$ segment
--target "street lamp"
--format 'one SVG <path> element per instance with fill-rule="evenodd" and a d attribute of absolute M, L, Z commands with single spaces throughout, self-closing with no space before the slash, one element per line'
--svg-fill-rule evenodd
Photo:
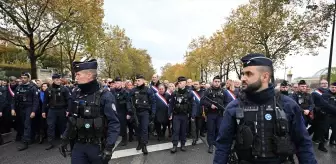
<path fill-rule="evenodd" d="M 294 68 L 292 66 L 290 67 L 285 66 L 284 76 L 284 80 L 286 80 L 286 70 L 289 68 L 290 69 Z"/>
<path fill-rule="evenodd" d="M 334 4 L 333 17 L 332 28 L 331 41 L 330 48 L 329 61 L 328 68 L 327 79 L 329 86 L 330 84 L 331 76 L 332 60 L 333 50 L 334 34 L 335 26 L 336 10 L 336 0 L 335 0 Z M 315 4 L 311 5 L 308 5 L 307 8 L 313 10 L 317 9 L 318 6 Z"/>
<path fill-rule="evenodd" d="M 328 68 L 327 80 L 329 85 L 330 85 L 331 81 L 331 76 L 332 60 L 333 49 L 334 33 L 335 27 L 336 7 L 336 0 L 335 0 L 334 5 L 333 18 L 332 31 L 332 35 L 330 49 L 329 61 Z"/>

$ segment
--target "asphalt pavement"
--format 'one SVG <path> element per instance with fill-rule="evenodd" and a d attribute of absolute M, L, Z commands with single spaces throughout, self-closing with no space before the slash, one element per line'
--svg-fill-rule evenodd
<path fill-rule="evenodd" d="M 169 139 L 159 142 L 153 137 L 151 137 L 148 147 L 149 154 L 146 156 L 143 155 L 141 151 L 136 151 L 135 148 L 138 142 L 134 141 L 126 146 L 122 146 L 118 145 L 116 148 L 112 160 L 108 163 L 119 164 L 211 164 L 213 159 L 213 155 L 208 153 L 207 152 L 207 145 L 200 140 L 197 145 L 191 147 L 191 140 L 187 140 L 187 151 L 185 152 L 178 151 L 177 153 L 173 154 L 170 153 L 170 149 L 172 145 Z M 15 149 L 20 143 L 13 142 L 8 144 L 0 146 L 0 163 L 3 164 L 65 164 L 70 163 L 70 158 L 65 158 L 61 156 L 57 148 L 47 151 L 45 149 L 47 146 L 47 144 L 34 144 L 30 145 L 26 151 L 19 152 Z M 317 146 L 318 145 L 314 144 L 315 153 L 319 163 L 324 164 L 335 164 L 336 158 L 336 147 L 327 146 L 328 152 L 327 154 L 317 150 Z M 119 138 L 118 143 L 121 142 Z"/>

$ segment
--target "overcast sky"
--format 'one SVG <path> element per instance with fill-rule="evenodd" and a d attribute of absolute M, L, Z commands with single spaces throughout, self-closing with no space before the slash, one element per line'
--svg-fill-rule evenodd
<path fill-rule="evenodd" d="M 138 48 L 147 49 L 152 58 L 152 62 L 157 72 L 160 73 L 160 68 L 167 63 L 179 63 L 183 62 L 183 57 L 192 38 L 196 38 L 201 35 L 210 36 L 225 22 L 225 18 L 228 17 L 232 9 L 236 8 L 241 4 L 247 3 L 249 0 L 105 0 L 104 5 L 105 15 L 104 22 L 114 25 L 118 25 L 126 30 L 126 35 L 130 37 L 134 46 Z M 293 67 L 292 72 L 294 77 L 303 77 L 310 76 L 319 70 L 328 66 L 329 50 L 330 40 L 327 41 L 328 49 L 320 49 L 320 55 L 316 56 L 297 56 L 287 57 L 286 62 L 286 66 Z M 284 70 L 280 69 L 276 71 L 276 77 L 284 78 Z M 333 65 L 336 65 L 336 56 L 334 51 L 334 58 Z"/>

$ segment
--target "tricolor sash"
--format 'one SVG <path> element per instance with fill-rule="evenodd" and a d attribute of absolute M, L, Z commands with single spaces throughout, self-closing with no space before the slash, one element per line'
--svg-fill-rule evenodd
<path fill-rule="evenodd" d="M 192 91 L 193 95 L 194 95 L 195 99 L 198 103 L 200 103 L 200 99 L 201 99 L 200 95 L 195 91 Z"/>
<path fill-rule="evenodd" d="M 9 83 L 8 88 L 9 92 L 12 97 L 16 96 L 15 95 L 15 94 L 12 90 L 10 86 L 10 85 Z"/>
<path fill-rule="evenodd" d="M 158 92 L 154 94 L 168 107 L 169 105 L 167 101 L 164 97 L 165 96 L 160 95 Z"/>
<path fill-rule="evenodd" d="M 236 98 L 236 96 L 229 90 L 225 90 L 234 101 Z"/>
<path fill-rule="evenodd" d="M 154 91 L 156 94 L 158 92 L 158 88 L 153 85 L 150 85 L 150 86 Z"/>
<path fill-rule="evenodd" d="M 323 93 L 321 91 L 317 90 L 314 91 L 314 92 L 321 96 Z"/>
<path fill-rule="evenodd" d="M 167 90 L 166 93 L 168 93 L 169 95 L 173 94 L 171 93 Z"/>

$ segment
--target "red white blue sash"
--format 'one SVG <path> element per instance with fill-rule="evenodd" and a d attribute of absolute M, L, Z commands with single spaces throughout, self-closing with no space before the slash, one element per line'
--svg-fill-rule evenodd
<path fill-rule="evenodd" d="M 16 96 L 15 95 L 15 94 L 12 90 L 10 86 L 10 85 L 9 83 L 8 88 L 9 92 L 12 97 Z"/>
<path fill-rule="evenodd" d="M 200 103 L 200 99 L 201 99 L 199 94 L 195 91 L 192 91 L 193 95 L 194 95 L 195 99 L 198 103 Z"/>
<path fill-rule="evenodd" d="M 236 96 L 229 90 L 225 90 L 234 101 L 236 98 Z"/>
<path fill-rule="evenodd" d="M 154 94 L 168 107 L 169 105 L 167 101 L 164 97 L 165 96 L 160 95 L 158 92 Z"/>
<path fill-rule="evenodd" d="M 323 93 L 321 91 L 317 90 L 314 91 L 314 92 L 321 96 Z"/>
<path fill-rule="evenodd" d="M 173 94 L 171 93 L 167 90 L 166 93 L 168 93 L 169 95 Z"/>
<path fill-rule="evenodd" d="M 150 86 L 154 91 L 156 94 L 158 92 L 158 88 L 153 85 L 150 85 Z"/>

